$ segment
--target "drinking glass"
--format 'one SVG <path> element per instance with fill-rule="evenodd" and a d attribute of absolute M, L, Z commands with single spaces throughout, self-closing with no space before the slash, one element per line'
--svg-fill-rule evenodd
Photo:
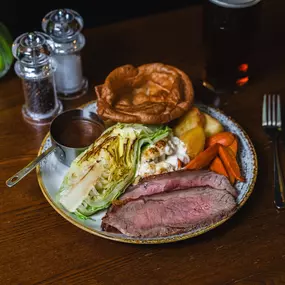
<path fill-rule="evenodd" d="M 234 93 L 239 91 L 249 83 L 252 73 L 251 55 L 254 48 L 253 44 L 258 27 L 261 3 L 259 0 L 210 0 L 205 3 L 204 10 L 204 37 L 206 64 L 203 79 L 203 86 L 216 93 Z"/>

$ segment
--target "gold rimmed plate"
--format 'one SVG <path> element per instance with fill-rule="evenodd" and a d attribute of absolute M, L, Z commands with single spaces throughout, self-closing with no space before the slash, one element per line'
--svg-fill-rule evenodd
<path fill-rule="evenodd" d="M 52 153 L 38 165 L 36 170 L 38 182 L 43 194 L 52 207 L 64 218 L 74 225 L 92 234 L 108 239 L 126 243 L 141 244 L 155 244 L 175 242 L 195 237 L 215 228 L 231 218 L 234 213 L 227 217 L 217 222 L 207 226 L 180 234 L 165 237 L 147 238 L 132 238 L 125 235 L 106 232 L 101 229 L 101 218 L 105 215 L 105 211 L 96 214 L 87 220 L 82 220 L 65 210 L 56 200 L 56 195 L 64 176 L 68 170 L 67 166 L 60 163 Z M 257 175 L 257 156 L 253 145 L 249 137 L 239 124 L 219 110 L 205 105 L 196 105 L 200 110 L 219 120 L 223 125 L 225 130 L 234 133 L 238 137 L 239 143 L 239 147 L 238 158 L 242 173 L 246 180 L 245 182 L 236 182 L 235 186 L 238 192 L 237 203 L 237 211 L 241 208 L 250 196 L 254 188 Z M 42 142 L 38 154 L 39 155 L 51 146 L 51 142 L 49 132 Z M 89 111 L 96 112 L 97 108 L 96 101 L 92 101 L 80 107 Z"/>

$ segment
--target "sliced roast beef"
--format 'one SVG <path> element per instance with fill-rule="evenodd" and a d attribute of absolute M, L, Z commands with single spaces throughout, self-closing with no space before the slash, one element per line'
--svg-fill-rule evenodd
<path fill-rule="evenodd" d="M 182 170 L 180 171 L 170 172 L 163 174 L 153 176 L 146 178 L 142 180 L 136 185 L 130 186 L 126 191 L 120 198 L 120 200 L 129 199 L 134 199 L 138 198 L 142 196 L 146 196 L 170 191 L 186 189 L 192 187 L 199 187 L 208 186 L 217 189 L 221 190 L 225 190 L 232 194 L 235 197 L 237 197 L 237 192 L 235 188 L 231 185 L 227 177 L 208 170 Z"/>
<path fill-rule="evenodd" d="M 234 212 L 236 208 L 236 203 L 234 198 L 229 191 L 222 189 L 216 189 L 209 187 L 196 187 L 148 196 L 143 196 L 134 200 L 125 200 L 126 202 L 119 205 L 114 205 L 110 207 L 107 213 L 102 220 L 102 228 L 106 231 L 119 232 L 132 237 L 159 237 L 172 235 L 196 229 L 213 223 L 226 217 Z"/>

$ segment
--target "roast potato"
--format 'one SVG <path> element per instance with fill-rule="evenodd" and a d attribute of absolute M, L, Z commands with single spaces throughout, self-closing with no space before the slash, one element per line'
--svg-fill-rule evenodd
<path fill-rule="evenodd" d="M 197 156 L 200 152 L 204 150 L 206 138 L 205 134 L 204 129 L 201 125 L 197 125 L 197 126 L 189 130 L 188 130 L 181 135 L 180 138 L 184 143 L 187 149 L 187 154 L 189 155 L 190 159 L 192 159 Z"/>
<path fill-rule="evenodd" d="M 205 124 L 205 117 L 203 113 L 196 107 L 192 107 L 186 114 L 179 119 L 173 129 L 174 135 L 180 138 L 184 133 L 198 126 L 204 128 Z"/>
<path fill-rule="evenodd" d="M 205 120 L 204 129 L 206 137 L 209 137 L 218 133 L 224 131 L 224 128 L 222 124 L 216 119 L 209 115 L 205 113 L 203 113 Z"/>

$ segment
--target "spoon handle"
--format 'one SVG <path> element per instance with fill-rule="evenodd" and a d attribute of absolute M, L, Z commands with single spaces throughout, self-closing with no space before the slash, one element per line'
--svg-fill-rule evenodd
<path fill-rule="evenodd" d="M 49 148 L 40 155 L 37 157 L 22 169 L 11 177 L 6 181 L 6 185 L 9 187 L 11 187 L 18 183 L 21 180 L 35 168 L 40 161 L 48 155 L 52 153 L 56 148 L 56 146 L 52 146 Z"/>

